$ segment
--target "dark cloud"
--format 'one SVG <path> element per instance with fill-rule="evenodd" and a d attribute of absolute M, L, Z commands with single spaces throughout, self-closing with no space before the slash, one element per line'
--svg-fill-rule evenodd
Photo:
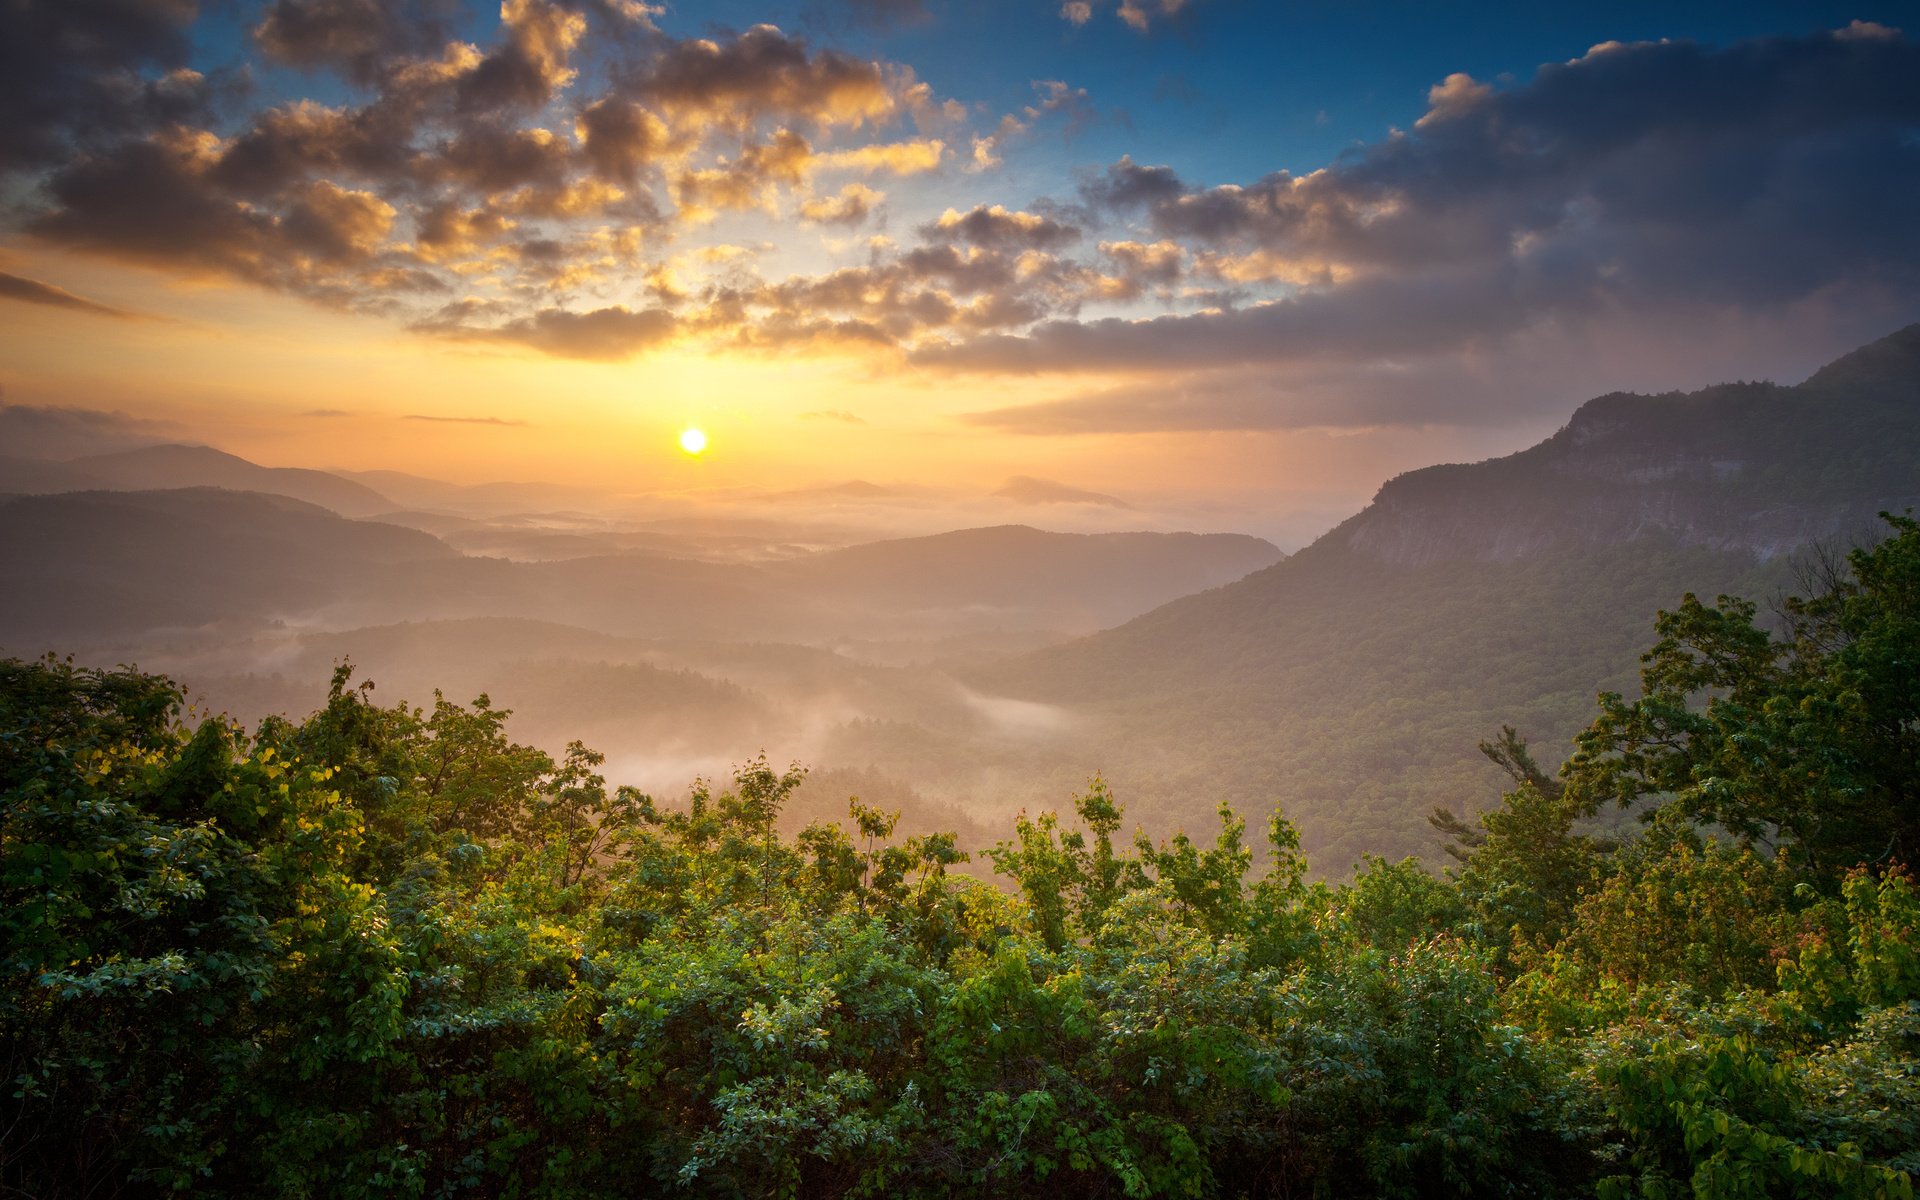
<path fill-rule="evenodd" d="M 1430 112 L 1411 130 L 1350 154 L 1311 176 L 1273 175 L 1246 186 L 1186 187 L 1168 171 L 1122 161 L 1086 187 L 1087 199 L 1106 208 L 1140 211 L 1157 237 L 1205 250 L 1198 265 L 1212 277 L 1238 283 L 1285 282 L 1296 294 L 1234 310 L 1180 314 L 1147 321 L 1050 322 L 1021 337 L 998 336 L 920 352 L 922 362 L 998 370 L 1183 369 L 1249 362 L 1348 361 L 1451 351 L 1554 321 L 1706 305 L 1744 312 L 1778 311 L 1842 288 L 1867 289 L 1920 305 L 1920 227 L 1909 215 L 1920 192 L 1920 47 L 1900 36 L 1884 34 L 1761 40 L 1719 50 L 1681 42 L 1604 47 L 1503 91 L 1455 76 L 1433 89 Z"/>
<path fill-rule="evenodd" d="M 1250 185 L 1168 191 L 1172 179 L 1123 163 L 1104 180 L 1108 202 L 1146 203 L 1156 232 L 1210 245 L 1249 247 L 1363 271 L 1506 259 L 1579 289 L 1605 276 L 1615 291 L 1643 284 L 1656 295 L 1691 286 L 1740 294 L 1798 292 L 1881 262 L 1914 266 L 1920 231 L 1899 217 L 1920 185 L 1920 48 L 1903 38 L 1820 37 L 1747 42 L 1722 50 L 1681 42 L 1604 46 L 1571 63 L 1547 65 L 1527 84 L 1500 91 L 1456 74 L 1432 90 L 1429 112 L 1414 127 L 1305 177 L 1276 173 Z"/>
<path fill-rule="evenodd" d="M 486 197 L 525 187 L 556 191 L 565 186 L 573 167 L 572 150 L 562 138 L 544 129 L 519 128 L 495 122 L 467 124 L 444 148 L 438 162 L 447 177 L 462 183 Z"/>
<path fill-rule="evenodd" d="M 1544 386 L 1540 379 L 1512 377 L 1494 380 L 1452 362 L 1427 363 L 1415 371 L 1396 363 L 1355 367 L 1292 369 L 1280 374 L 1269 368 L 1198 371 L 1176 380 L 1110 388 L 1062 400 L 1012 406 L 964 414 L 965 423 L 1012 433 L 1050 435 L 1159 432 L 1270 431 L 1318 428 L 1351 431 L 1387 426 L 1488 425 L 1516 419 L 1512 403 L 1501 404 L 1498 397 Z"/>
<path fill-rule="evenodd" d="M 1124 156 L 1117 162 L 1107 167 L 1102 174 L 1082 184 L 1081 191 L 1089 203 L 1104 208 L 1125 212 L 1176 199 L 1184 195 L 1187 189 L 1171 168 L 1164 166 L 1141 166 L 1133 162 L 1130 156 Z"/>
<path fill-rule="evenodd" d="M 1439 352 L 1519 328 L 1531 315 L 1523 291 L 1501 271 L 1462 270 L 1372 279 L 1234 310 L 1176 314 L 1141 320 L 1050 321 L 1021 336 L 999 335 L 920 350 L 915 357 L 923 364 L 964 370 L 1033 371 L 1087 368 L 1142 370 L 1188 370 L 1234 363 L 1360 361 L 1375 357 Z"/>
<path fill-rule="evenodd" d="M 207 102 L 206 80 L 187 67 L 190 45 L 187 30 L 199 10 L 194 0 L 10 0 L 0 5 L 0 155 L 0 173 L 45 165 L 83 150 L 142 133 L 199 112 Z"/>
<path fill-rule="evenodd" d="M 56 460 L 65 460 L 87 455 L 178 441 L 184 436 L 181 428 L 171 423 L 130 415 L 125 412 L 12 404 L 0 404 L 0 442 L 9 456 Z"/>
<path fill-rule="evenodd" d="M 759 25 L 726 42 L 696 39 L 673 43 L 632 86 L 640 99 L 651 101 L 676 122 L 741 124 L 775 113 L 786 121 L 801 117 L 820 126 L 858 126 L 892 117 L 900 108 L 913 79 L 904 69 L 885 70 L 880 64 L 863 61 L 832 50 L 812 51 L 803 40 L 790 37 L 772 25 Z"/>
<path fill-rule="evenodd" d="M 1747 316 L 1706 309 L 1675 313 L 1619 314 L 1535 329 L 1494 351 L 1476 338 L 1416 353 L 1376 355 L 1365 360 L 1300 357 L 1232 366 L 1198 367 L 1052 401 L 1014 405 L 966 414 L 967 424 L 1019 434 L 1064 435 L 1117 433 L 1323 430 L 1347 434 L 1444 428 L 1550 431 L 1574 405 L 1605 392 L 1685 390 L 1739 377 L 1796 383 L 1843 348 L 1874 340 L 1913 315 L 1886 309 L 1857 294 L 1774 315 Z"/>
<path fill-rule="evenodd" d="M 384 72 L 394 59 L 429 54 L 445 43 L 455 7 L 451 0 L 272 0 L 251 32 L 257 44 L 270 60 L 301 69 L 332 69 L 361 82 L 371 82 Z"/>
<path fill-rule="evenodd" d="M 617 97 L 605 97 L 582 110 L 576 126 L 584 145 L 584 153 L 595 171 L 603 178 L 623 183 L 632 183 L 643 169 L 653 165 L 672 148 L 674 138 L 666 124 L 659 116 L 638 103 Z"/>
<path fill-rule="evenodd" d="M 165 268 L 181 274 L 230 276 L 342 307 L 378 307 L 397 295 L 443 291 L 445 282 L 393 252 L 389 244 L 397 210 L 374 192 L 347 188 L 322 180 L 286 189 L 279 211 L 244 202 L 224 192 L 211 175 L 219 153 L 213 138 L 178 130 L 174 135 L 126 143 L 109 154 L 84 158 L 50 177 L 46 186 L 57 205 L 28 222 L 28 230 L 45 241 L 126 261 Z"/>
<path fill-rule="evenodd" d="M 144 319 L 144 315 L 102 304 L 82 297 L 50 284 L 0 271 L 0 298 L 63 308 L 92 315 L 121 319 Z"/>
<path fill-rule="evenodd" d="M 461 109 L 471 112 L 532 111 L 544 105 L 575 78 L 570 58 L 587 29 L 586 17 L 569 6 L 544 0 L 504 0 L 500 6 L 503 38 L 478 64 L 458 78 L 456 92 Z"/>
<path fill-rule="evenodd" d="M 1046 216 L 1022 211 L 1011 211 L 999 205 L 980 205 L 964 213 L 949 208 L 940 218 L 921 227 L 922 236 L 931 240 L 964 242 L 990 249 L 1001 250 L 1020 249 L 1053 250 L 1078 241 L 1082 235 L 1079 229 Z"/>
<path fill-rule="evenodd" d="M 233 275 L 268 284 L 273 274 L 274 222 L 269 215 L 247 208 L 208 186 L 205 176 L 216 155 L 211 140 L 188 137 L 126 143 L 110 153 L 82 159 L 51 177 L 47 187 L 57 206 L 29 224 L 30 231 L 57 244 L 141 263 Z"/>
<path fill-rule="evenodd" d="M 321 175 L 339 176 L 397 187 L 427 174 L 426 155 L 414 145 L 416 114 L 382 101 L 357 109 L 335 109 L 307 100 L 264 111 L 222 150 L 208 172 L 212 183 L 240 197 L 269 198 L 297 183 Z"/>

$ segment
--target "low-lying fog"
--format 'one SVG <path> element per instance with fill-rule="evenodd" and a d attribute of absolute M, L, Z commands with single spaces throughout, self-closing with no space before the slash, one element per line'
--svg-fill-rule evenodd
<path fill-rule="evenodd" d="M 253 723 L 269 712 L 300 716 L 321 704 L 335 665 L 349 661 L 380 703 L 488 700 L 511 711 L 510 736 L 557 753 L 576 738 L 606 754 L 608 779 L 674 799 L 698 776 L 720 779 L 757 754 L 814 768 L 799 807 L 814 815 L 843 815 L 847 794 L 905 809 L 907 826 L 952 825 L 977 844 L 1004 834 L 1004 817 L 1021 807 L 1062 806 L 1101 764 L 1096 738 L 1073 711 L 968 686 L 967 668 L 1119 624 L 1178 596 L 1229 582 L 1281 558 L 1274 545 L 1250 536 L 1144 532 L 1169 520 L 1116 497 L 1018 478 L 990 496 L 857 483 L 797 491 L 678 500 L 608 496 L 544 484 L 460 487 L 387 472 L 279 473 L 205 450 L 159 449 L 13 469 L 0 490 L 42 493 L 0 499 L 7 590 L 0 600 L 0 648 L 11 654 L 72 653 L 84 662 L 137 664 L 185 682 L 198 709 Z M 394 506 L 352 519 L 287 495 L 373 509 L 356 485 Z"/>

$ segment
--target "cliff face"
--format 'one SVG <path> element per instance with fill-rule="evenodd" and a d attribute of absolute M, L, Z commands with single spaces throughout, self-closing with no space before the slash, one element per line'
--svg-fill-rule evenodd
<path fill-rule="evenodd" d="M 1454 560 L 1505 562 L 1580 544 L 1618 545 L 1660 533 L 1687 545 L 1771 558 L 1812 542 L 1876 528 L 1876 513 L 1920 506 L 1920 326 L 1913 326 L 1837 361 L 1795 388 L 1763 383 L 1727 384 L 1688 394 L 1602 396 L 1582 406 L 1563 429 L 1539 445 L 1503 459 L 1414 471 L 1387 482 L 1367 509 L 1329 535 L 1328 541 L 1384 563 L 1411 566 Z"/>

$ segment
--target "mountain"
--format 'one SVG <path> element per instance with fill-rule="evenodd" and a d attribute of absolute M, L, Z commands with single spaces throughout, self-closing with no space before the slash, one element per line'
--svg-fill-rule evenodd
<path fill-rule="evenodd" d="M 55 495 L 0 497 L 0 642 L 14 650 L 37 652 L 82 639 L 233 620 L 255 622 L 319 612 L 408 574 L 409 564 L 455 560 L 458 553 L 428 534 L 391 525 L 347 520 L 326 508 L 281 496 L 205 487 L 150 492 L 74 492 Z"/>
<path fill-rule="evenodd" d="M 1508 458 L 1415 471 L 1388 482 L 1366 509 L 1294 556 L 1224 587 L 1175 601 L 1109 631 L 975 669 L 969 681 L 1017 699 L 1061 706 L 1086 724 L 1077 768 L 1102 770 L 1138 816 L 1169 823 L 1203 819 L 1224 798 L 1259 818 L 1278 803 L 1300 824 L 1309 850 L 1335 871 L 1365 852 L 1400 854 L 1435 850 L 1423 816 L 1435 804 L 1479 810 L 1497 798 L 1502 778 L 1474 749 L 1508 722 L 1533 739 L 1543 759 L 1556 762 L 1591 716 L 1596 689 L 1632 687 L 1638 654 L 1652 641 L 1652 614 L 1689 592 L 1742 594 L 1762 602 L 1792 589 L 1797 557 L 1814 545 L 1874 537 L 1877 512 L 1920 505 L 1920 325 L 1842 358 L 1800 385 L 1728 384 L 1688 394 L 1602 396 L 1583 405 L 1554 437 Z"/>
<path fill-rule="evenodd" d="M 65 462 L 13 456 L 0 456 L 0 494 L 44 494 L 102 488 L 102 481 Z"/>
<path fill-rule="evenodd" d="M 188 489 L 139 492 L 84 492 L 0 499 L 0 576 L 11 588 L 0 604 L 0 643 L 37 653 L 43 642 L 138 644 L 144 632 L 225 622 L 345 629 L 384 623 L 505 617 L 554 621 L 618 636 L 825 643 L 853 639 L 940 639 L 984 633 L 1081 633 L 1137 614 L 1188 588 L 1231 579 L 1272 561 L 1279 552 L 1257 539 L 1215 535 L 1075 535 L 1009 527 L 887 542 L 769 562 L 712 561 L 640 549 L 531 562 L 465 555 L 432 534 L 392 524 L 350 520 L 314 505 L 266 493 Z"/>
<path fill-rule="evenodd" d="M 592 489 L 550 483 L 505 481 L 463 485 L 392 470 L 361 471 L 338 469 L 328 473 L 362 485 L 393 501 L 387 508 L 441 509 L 468 515 L 494 515 L 527 511 L 593 507 L 605 500 L 605 495 Z"/>
<path fill-rule="evenodd" d="M 142 491 L 206 487 L 274 494 L 300 500 L 352 517 L 370 516 L 399 506 L 369 487 L 326 472 L 306 469 L 265 467 L 210 447 L 169 444 L 88 456 L 57 463 L 26 459 L 0 459 L 0 493 L 43 494 L 84 490 Z"/>

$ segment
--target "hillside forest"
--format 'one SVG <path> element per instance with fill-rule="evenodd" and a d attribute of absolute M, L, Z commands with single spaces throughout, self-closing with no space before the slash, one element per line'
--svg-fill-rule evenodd
<path fill-rule="evenodd" d="M 1920 725 L 1920 522 L 1895 516 L 1880 541 L 1806 574 L 1813 585 L 1769 614 L 1742 598 L 1686 599 L 1658 615 L 1636 688 L 1604 694 L 1564 768 L 1549 774 L 1510 729 L 1481 747 L 1512 783 L 1498 803 L 1432 814 L 1455 859 L 1447 872 L 1371 857 L 1344 883 L 1315 881 L 1284 811 L 1254 833 L 1228 804 L 1205 834 L 1130 835 L 1123 797 L 1097 777 L 1055 810 L 1021 815 L 981 862 L 950 833 L 906 834 L 893 812 L 852 799 L 844 816 L 785 833 L 781 813 L 804 773 L 760 758 L 670 804 L 604 781 L 601 756 L 578 741 L 556 756 L 509 740 L 505 712 L 488 701 L 387 704 L 343 665 L 318 712 L 244 726 L 194 713 L 168 678 L 47 658 L 0 665 L 0 1036 L 8 1076 L 0 1113 L 0 1182 L 9 1195 L 565 1196 L 1288 1196 L 1911 1197 L 1920 1157 Z"/>

